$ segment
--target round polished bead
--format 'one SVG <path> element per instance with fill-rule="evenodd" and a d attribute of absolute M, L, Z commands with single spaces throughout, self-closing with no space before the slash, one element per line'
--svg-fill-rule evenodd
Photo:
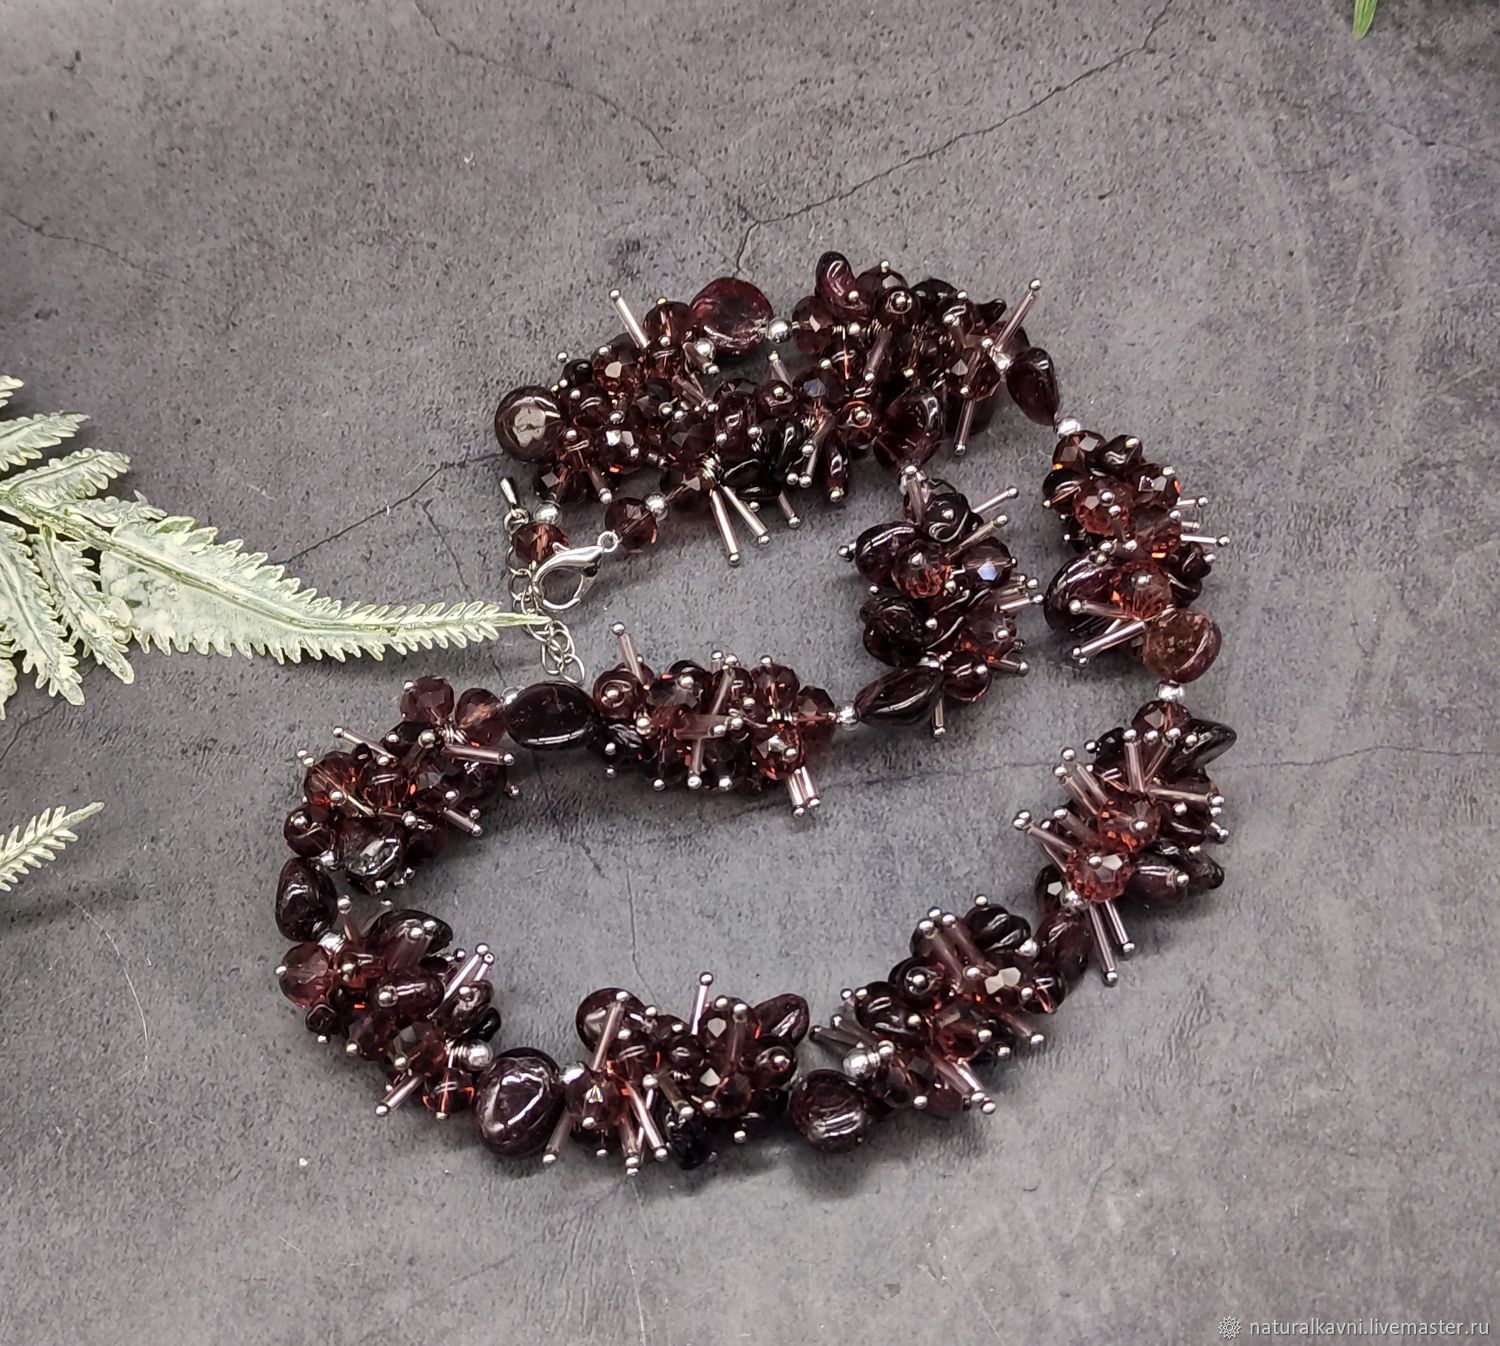
<path fill-rule="evenodd" d="M 312 941 L 318 939 L 331 925 L 337 913 L 337 896 L 333 884 L 325 873 L 301 859 L 291 859 L 284 865 L 279 878 L 275 902 L 275 917 L 278 930 L 287 938 L 294 941 Z"/>
<path fill-rule="evenodd" d="M 992 666 L 981 657 L 966 658 L 950 658 L 944 665 L 942 686 L 945 697 L 950 700 L 965 704 L 976 702 L 986 694 L 993 677 Z"/>
<path fill-rule="evenodd" d="M 698 329 L 712 340 L 718 353 L 732 357 L 744 356 L 752 351 L 765 339 L 772 316 L 772 306 L 764 293 L 748 281 L 732 277 L 722 277 L 711 282 L 693 298 L 689 306 L 692 318 Z"/>
<path fill-rule="evenodd" d="M 556 750 L 586 745 L 598 731 L 600 721 L 588 694 L 574 684 L 559 680 L 534 684 L 522 690 L 508 707 L 510 737 L 521 746 L 537 750 Z"/>
<path fill-rule="evenodd" d="M 550 457 L 561 442 L 563 423 L 561 411 L 555 398 L 547 389 L 537 386 L 523 386 L 507 394 L 499 404 L 495 417 L 495 434 L 502 448 L 515 459 L 528 462 L 540 462 Z"/>
<path fill-rule="evenodd" d="M 656 516 L 644 500 L 631 497 L 616 497 L 605 510 L 604 526 L 619 538 L 622 550 L 630 554 L 638 554 L 649 550 L 658 540 L 659 524 Z"/>
<path fill-rule="evenodd" d="M 565 1106 L 559 1069 L 551 1057 L 538 1050 L 523 1048 L 500 1053 L 478 1078 L 473 1106 L 477 1128 L 484 1144 L 494 1153 L 507 1157 L 518 1157 L 539 1151 L 546 1143 Z"/>
<path fill-rule="evenodd" d="M 874 1119 L 866 1095 L 855 1082 L 834 1071 L 818 1069 L 803 1077 L 791 1092 L 787 1113 L 793 1126 L 815 1149 L 831 1153 L 851 1150 L 863 1141 L 873 1127 Z"/>
<path fill-rule="evenodd" d="M 1221 643 L 1221 634 L 1215 622 L 1204 613 L 1189 609 L 1171 610 L 1150 624 L 1141 642 L 1140 657 L 1146 668 L 1159 679 L 1180 683 L 1194 681 L 1205 673 L 1217 657 Z"/>
<path fill-rule="evenodd" d="M 454 690 L 446 680 L 429 676 L 414 680 L 405 687 L 399 705 L 399 711 L 403 720 L 431 725 L 444 723 L 453 712 L 455 701 Z"/>
<path fill-rule="evenodd" d="M 1006 371 L 1006 386 L 1012 398 L 1027 417 L 1037 423 L 1051 427 L 1060 405 L 1060 394 L 1054 365 L 1046 351 L 1036 347 L 1030 347 L 1016 356 Z"/>

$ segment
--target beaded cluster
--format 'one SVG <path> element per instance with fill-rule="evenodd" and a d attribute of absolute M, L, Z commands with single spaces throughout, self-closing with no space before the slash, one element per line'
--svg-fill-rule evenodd
<path fill-rule="evenodd" d="M 405 686 L 397 725 L 379 738 L 340 728 L 343 749 L 305 762 L 303 799 L 289 816 L 275 918 L 291 947 L 277 977 L 315 1035 L 380 1064 L 388 1078 L 380 1114 L 416 1096 L 439 1118 L 467 1109 L 493 1152 L 557 1159 L 570 1138 L 637 1170 L 647 1158 L 693 1167 L 785 1120 L 819 1150 L 848 1150 L 890 1113 L 908 1108 L 943 1117 L 994 1108 L 977 1068 L 1044 1044 L 1040 1027 L 1092 963 L 1111 985 L 1132 945 L 1121 906 L 1170 907 L 1224 879 L 1205 848 L 1228 837 L 1218 820 L 1224 802 L 1205 768 L 1235 741 L 1231 729 L 1187 711 L 1181 685 L 1203 675 L 1220 650 L 1219 627 L 1195 605 L 1222 539 L 1207 534 L 1173 469 L 1148 460 L 1139 439 L 1096 435 L 1062 413 L 1054 364 L 1020 326 L 1037 297 L 1035 281 L 1012 311 L 932 278 L 911 285 L 885 262 L 859 273 L 839 253 L 818 260 L 812 290 L 783 321 L 748 281 L 722 277 L 685 304 L 662 300 L 638 319 L 617 291 L 610 296 L 623 328 L 586 359 L 565 358 L 557 381 L 511 391 L 496 410 L 495 433 L 510 455 L 534 466 L 539 506 L 528 511 L 504 482 L 515 604 L 535 617 L 547 679 L 502 696 L 425 677 Z M 1036 926 L 984 896 L 961 914 L 933 907 L 913 930 L 906 955 L 883 977 L 846 990 L 828 1025 L 815 1025 L 803 998 L 787 993 L 758 1004 L 715 993 L 705 973 L 680 1018 L 613 986 L 585 997 L 575 1019 L 584 1055 L 566 1070 L 536 1048 L 498 1049 L 490 948 L 456 949 L 442 920 L 396 904 L 396 895 L 454 832 L 478 835 L 485 808 L 517 793 L 506 779 L 515 751 L 590 751 L 612 775 L 644 774 L 655 786 L 751 793 L 780 786 L 800 817 L 821 804 L 813 767 L 841 727 L 921 722 L 942 735 L 950 708 L 982 700 L 996 675 L 1025 673 L 1016 617 L 1037 603 L 1080 664 L 1117 649 L 1161 679 L 1156 698 L 1055 768 L 1067 801 L 1039 818 L 1023 811 L 1014 822 L 1043 851 Z M 561 615 L 580 601 L 605 559 L 655 547 L 666 519 L 707 513 L 731 565 L 740 561 L 739 528 L 768 543 L 767 511 L 801 523 L 795 492 L 812 490 L 836 505 L 852 490 L 852 464 L 868 457 L 895 475 L 900 512 L 840 549 L 865 582 L 864 645 L 889 670 L 842 703 L 769 657 L 746 665 L 728 653 L 653 669 L 618 625 L 619 661 L 588 683 Z M 1043 494 L 1076 555 L 1044 589 L 1020 573 L 999 535 L 1010 490 L 975 503 L 926 468 L 948 438 L 957 454 L 991 417 L 1000 392 L 1058 435 Z M 597 541 L 575 548 L 560 527 L 560 509 L 593 496 L 605 509 Z M 796 1072 L 804 1040 L 833 1052 L 838 1068 Z M 764 376 L 724 372 L 768 351 Z M 794 374 L 774 347 L 790 341 L 802 358 Z M 625 495 L 629 482 L 650 476 L 655 488 Z M 380 903 L 373 915 L 357 915 L 356 898 Z"/>

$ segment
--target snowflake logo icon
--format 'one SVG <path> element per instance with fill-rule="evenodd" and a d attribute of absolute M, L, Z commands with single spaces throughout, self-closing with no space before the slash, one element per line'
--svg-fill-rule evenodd
<path fill-rule="evenodd" d="M 1240 1335 L 1241 1325 L 1239 1318 L 1233 1315 L 1227 1315 L 1220 1319 L 1218 1325 L 1218 1336 L 1226 1341 L 1235 1339 Z"/>

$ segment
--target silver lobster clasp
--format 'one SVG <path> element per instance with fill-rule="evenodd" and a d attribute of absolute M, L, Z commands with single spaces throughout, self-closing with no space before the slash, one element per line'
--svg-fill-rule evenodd
<path fill-rule="evenodd" d="M 559 549 L 537 566 L 532 575 L 532 587 L 539 605 L 549 613 L 558 613 L 570 610 L 582 600 L 597 578 L 602 560 L 619 548 L 619 538 L 614 532 L 605 531 L 594 544 Z"/>

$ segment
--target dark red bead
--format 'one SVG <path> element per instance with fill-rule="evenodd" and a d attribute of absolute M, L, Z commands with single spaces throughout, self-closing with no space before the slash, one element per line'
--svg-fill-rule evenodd
<path fill-rule="evenodd" d="M 788 1106 L 788 1116 L 794 1128 L 816 1149 L 831 1153 L 851 1150 L 862 1142 L 873 1126 L 874 1119 L 866 1096 L 855 1082 L 835 1071 L 819 1070 L 804 1076 L 792 1090 Z"/>
<path fill-rule="evenodd" d="M 539 1050 L 522 1048 L 500 1053 L 478 1078 L 473 1106 L 478 1131 L 483 1142 L 492 1152 L 509 1158 L 535 1153 L 545 1145 L 560 1118 L 564 1104 L 560 1073 L 554 1060 Z"/>
<path fill-rule="evenodd" d="M 399 710 L 403 720 L 430 725 L 438 725 L 446 721 L 453 712 L 455 697 L 453 687 L 443 679 L 429 676 L 417 679 L 407 685 L 400 700 Z"/>
<path fill-rule="evenodd" d="M 942 669 L 927 665 L 919 665 L 911 668 L 898 669 L 881 677 L 861 690 L 855 698 L 854 707 L 857 718 L 862 722 L 912 723 L 926 718 L 942 686 Z"/>
<path fill-rule="evenodd" d="M 284 956 L 278 980 L 283 994 L 294 1004 L 306 1009 L 323 1002 L 337 983 L 329 954 L 319 944 L 306 942 L 295 945 Z"/>
<path fill-rule="evenodd" d="M 586 745 L 598 731 L 599 719 L 589 695 L 574 684 L 562 680 L 536 683 L 522 690 L 508 707 L 509 731 L 511 738 L 521 746 L 537 750 L 554 750 Z"/>
<path fill-rule="evenodd" d="M 1054 366 L 1046 351 L 1036 347 L 1030 347 L 1016 356 L 1006 371 L 1006 385 L 1011 397 L 1028 418 L 1040 424 L 1051 426 L 1060 407 L 1060 395 Z"/>
<path fill-rule="evenodd" d="M 922 383 L 912 383 L 887 408 L 874 444 L 875 457 L 883 466 L 892 469 L 908 466 L 922 466 L 940 447 L 945 423 L 943 403 L 933 389 Z"/>
<path fill-rule="evenodd" d="M 1177 609 L 1167 613 L 1151 623 L 1141 641 L 1140 654 L 1142 662 L 1151 673 L 1162 680 L 1181 683 L 1195 680 L 1206 672 L 1218 655 L 1222 637 L 1216 623 L 1204 613 L 1189 609 Z"/>
<path fill-rule="evenodd" d="M 820 359 L 834 340 L 836 320 L 827 307 L 817 297 L 808 297 L 799 302 L 793 310 L 791 322 L 794 341 L 802 354 L 814 359 Z"/>
<path fill-rule="evenodd" d="M 799 995 L 787 993 L 772 998 L 755 1006 L 753 1013 L 760 1035 L 786 1040 L 794 1044 L 799 1043 L 805 1036 L 810 1026 L 810 1012 L 806 1000 Z"/>
<path fill-rule="evenodd" d="M 275 917 L 278 930 L 287 938 L 294 941 L 314 941 L 330 927 L 337 913 L 337 896 L 333 884 L 325 873 L 301 859 L 291 859 L 284 865 L 279 878 L 275 902 Z"/>
<path fill-rule="evenodd" d="M 990 664 L 980 657 L 967 658 L 950 658 L 944 663 L 942 685 L 943 693 L 949 700 L 967 704 L 980 700 L 987 691 L 993 676 Z"/>
<path fill-rule="evenodd" d="M 325 823 L 317 821 L 304 809 L 294 809 L 284 822 L 284 837 L 291 850 L 298 855 L 309 858 L 325 855 L 332 847 L 336 838 L 333 829 Z"/>
<path fill-rule="evenodd" d="M 619 538 L 622 550 L 629 554 L 640 554 L 656 544 L 659 530 L 657 517 L 644 500 L 631 497 L 615 497 L 606 509 L 604 517 L 604 526 Z"/>
<path fill-rule="evenodd" d="M 503 701 L 493 693 L 481 688 L 470 688 L 459 697 L 453 713 L 453 725 L 465 743 L 475 747 L 494 747 L 504 735 L 507 719 Z"/>
<path fill-rule="evenodd" d="M 747 280 L 731 277 L 722 277 L 711 282 L 692 299 L 689 307 L 694 324 L 713 342 L 718 353 L 732 357 L 743 356 L 753 351 L 765 338 L 772 316 L 772 307 L 765 294 Z"/>
<path fill-rule="evenodd" d="M 511 536 L 511 547 L 517 558 L 524 565 L 535 565 L 550 556 L 554 550 L 568 547 L 568 537 L 557 524 L 548 522 L 531 522 L 521 526 Z"/>
<path fill-rule="evenodd" d="M 326 755 L 307 769 L 304 778 L 304 797 L 309 810 L 319 817 L 325 817 L 337 807 L 339 796 L 347 796 L 354 790 L 360 774 L 360 762 L 349 753 L 333 752 Z"/>
<path fill-rule="evenodd" d="M 892 562 L 901 550 L 919 539 L 920 534 L 912 524 L 904 521 L 895 521 L 866 529 L 855 542 L 854 559 L 861 576 L 871 584 L 886 585 L 892 582 Z"/>
<path fill-rule="evenodd" d="M 951 567 L 941 549 L 930 541 L 916 541 L 904 547 L 893 556 L 891 566 L 891 580 L 901 592 L 914 599 L 930 599 L 940 594 L 951 573 Z"/>
<path fill-rule="evenodd" d="M 523 386 L 507 394 L 499 404 L 495 417 L 495 434 L 502 448 L 513 457 L 521 461 L 541 462 L 553 455 L 561 441 L 563 423 L 561 411 L 555 398 L 547 389 L 536 386 Z"/>
<path fill-rule="evenodd" d="M 365 819 L 357 816 L 342 819 L 338 828 L 337 853 L 339 865 L 350 878 L 367 884 L 394 875 L 404 857 L 404 846 L 399 823 Z"/>

